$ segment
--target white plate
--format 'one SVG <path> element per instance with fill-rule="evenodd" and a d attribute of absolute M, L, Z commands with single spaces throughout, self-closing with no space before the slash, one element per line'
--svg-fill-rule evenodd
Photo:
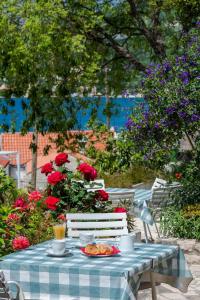
<path fill-rule="evenodd" d="M 47 256 L 54 257 L 66 257 L 71 255 L 71 252 L 70 251 L 66 249 L 64 253 L 62 254 L 56 254 L 50 249 L 48 249 L 47 252 Z"/>

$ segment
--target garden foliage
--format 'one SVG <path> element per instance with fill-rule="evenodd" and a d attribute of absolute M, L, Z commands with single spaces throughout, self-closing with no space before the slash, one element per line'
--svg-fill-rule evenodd
<path fill-rule="evenodd" d="M 170 160 L 171 150 L 179 148 L 181 138 L 187 138 L 192 148 L 196 148 L 194 140 L 199 129 L 200 121 L 199 83 L 200 77 L 200 23 L 198 22 L 196 26 L 188 35 L 184 34 L 182 39 L 176 56 L 172 57 L 160 64 L 152 64 L 146 70 L 146 77 L 143 82 L 142 87 L 147 105 L 146 107 L 141 107 L 140 111 L 136 111 L 128 121 L 126 125 L 129 131 L 130 138 L 134 143 L 134 150 L 140 153 L 146 161 L 156 164 L 156 162 L 159 167 Z"/>
<path fill-rule="evenodd" d="M 0 204 L 10 203 L 13 202 L 14 198 L 15 200 L 17 196 L 17 191 L 16 184 L 13 178 L 12 178 L 7 175 L 6 174 L 4 170 L 0 167 Z"/>

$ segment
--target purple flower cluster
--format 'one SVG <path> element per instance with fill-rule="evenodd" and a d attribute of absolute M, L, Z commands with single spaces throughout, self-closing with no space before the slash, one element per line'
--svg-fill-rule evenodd
<path fill-rule="evenodd" d="M 199 28 L 200 28 L 200 23 L 199 19 L 196 23 L 196 27 Z"/>
<path fill-rule="evenodd" d="M 181 106 L 185 107 L 189 105 L 190 103 L 191 102 L 187 99 L 182 99 L 180 105 L 181 103 Z"/>
<path fill-rule="evenodd" d="M 191 119 L 192 122 L 196 122 L 200 120 L 200 115 L 196 114 L 192 114 Z"/>
<path fill-rule="evenodd" d="M 127 123 L 126 121 L 125 126 L 128 130 L 132 130 L 131 129 L 135 124 L 131 118 L 128 118 Z"/>
<path fill-rule="evenodd" d="M 178 114 L 180 118 L 185 119 L 187 117 L 187 113 L 183 111 L 180 111 Z"/>
<path fill-rule="evenodd" d="M 165 111 L 168 115 L 171 115 L 175 113 L 176 112 L 176 108 L 173 106 L 169 106 L 171 107 L 167 107 Z"/>
<path fill-rule="evenodd" d="M 163 71 L 166 73 L 170 71 L 171 70 L 171 66 L 169 62 L 165 61 L 167 62 L 164 62 L 163 67 Z"/>
<path fill-rule="evenodd" d="M 179 76 L 179 77 L 181 80 L 185 85 L 189 83 L 189 72 L 188 71 L 184 71 L 180 73 Z"/>

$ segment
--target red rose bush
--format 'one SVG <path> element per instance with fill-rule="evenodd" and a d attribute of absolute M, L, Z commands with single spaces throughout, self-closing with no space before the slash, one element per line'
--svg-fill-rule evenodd
<path fill-rule="evenodd" d="M 42 201 L 39 200 L 41 206 L 48 210 L 53 216 L 56 220 L 60 220 L 64 221 L 64 217 L 66 213 L 71 211 L 76 212 L 107 212 L 110 204 L 108 195 L 105 191 L 101 190 L 95 191 L 96 192 L 86 190 L 88 186 L 92 182 L 97 178 L 97 170 L 89 164 L 85 163 L 81 163 L 77 168 L 77 174 L 72 173 L 68 168 L 68 163 L 70 162 L 66 153 L 59 153 L 52 162 L 46 164 L 41 168 L 41 172 L 47 176 L 47 187 L 44 193 Z M 39 195 L 35 192 L 30 194 L 30 198 L 36 200 Z M 81 176 L 83 180 L 80 180 L 80 176 Z M 77 179 L 74 177 L 77 176 Z"/>

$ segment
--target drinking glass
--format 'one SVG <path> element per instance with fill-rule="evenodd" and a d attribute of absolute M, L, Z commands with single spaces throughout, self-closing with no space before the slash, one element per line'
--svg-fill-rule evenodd
<path fill-rule="evenodd" d="M 53 226 L 53 230 L 55 239 L 60 240 L 65 238 L 65 231 L 66 225 L 64 224 L 57 224 Z"/>

